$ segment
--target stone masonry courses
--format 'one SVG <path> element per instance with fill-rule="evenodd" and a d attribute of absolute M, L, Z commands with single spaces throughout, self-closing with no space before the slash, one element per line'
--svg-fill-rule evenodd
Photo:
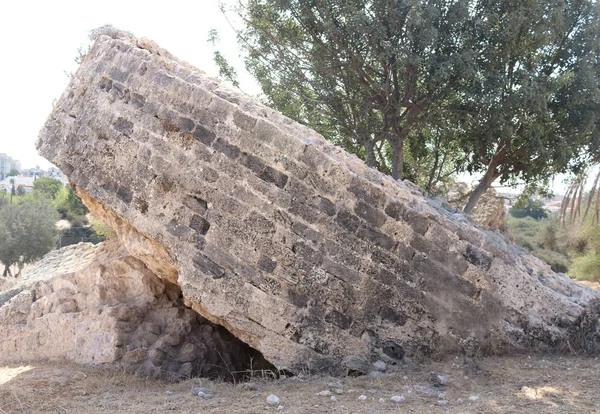
<path fill-rule="evenodd" d="M 41 154 L 61 168 L 91 211 L 114 228 L 124 246 L 158 276 L 180 286 L 187 305 L 212 322 L 220 325 L 261 353 L 275 366 L 295 373 L 305 369 L 338 372 L 366 372 L 369 362 L 381 359 L 392 364 L 406 357 L 421 357 L 448 352 L 497 352 L 521 349 L 550 349 L 564 346 L 590 348 L 597 344 L 598 293 L 576 284 L 565 275 L 553 273 L 546 264 L 520 250 L 501 235 L 476 229 L 464 216 L 446 211 L 411 182 L 397 181 L 365 166 L 363 162 L 324 140 L 319 134 L 256 102 L 170 55 L 151 41 L 120 34 L 98 37 L 43 127 L 37 145 Z"/>

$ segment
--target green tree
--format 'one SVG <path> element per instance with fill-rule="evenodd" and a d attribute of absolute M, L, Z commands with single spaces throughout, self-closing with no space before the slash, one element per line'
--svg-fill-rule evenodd
<path fill-rule="evenodd" d="M 70 186 L 68 187 L 63 186 L 57 193 L 54 200 L 54 205 L 63 218 L 82 216 L 89 212 L 81 200 L 74 192 Z"/>
<path fill-rule="evenodd" d="M 472 194 L 465 208 L 470 213 L 481 196 L 497 178 L 502 182 L 546 183 L 553 174 L 570 171 L 577 173 L 599 151 L 600 123 L 600 16 L 598 3 L 593 0 L 547 0 L 483 0 L 471 3 L 471 17 L 469 23 L 469 37 L 465 39 L 465 45 L 477 53 L 476 70 L 468 75 L 466 87 L 460 91 L 460 111 L 464 114 L 461 146 L 470 155 L 465 167 L 470 173 L 483 172 L 483 177 Z"/>
<path fill-rule="evenodd" d="M 26 193 L 25 187 L 22 185 L 18 185 L 16 189 L 16 195 L 20 196 L 24 196 Z"/>
<path fill-rule="evenodd" d="M 44 195 L 52 200 L 54 200 L 59 192 L 65 187 L 61 181 L 48 177 L 40 177 L 34 181 L 34 192 L 40 193 Z"/>
<path fill-rule="evenodd" d="M 464 0 L 440 0 L 420 1 L 398 0 L 250 0 L 237 9 L 246 26 L 240 34 L 240 44 L 247 53 L 246 66 L 259 82 L 270 106 L 322 133 L 326 137 L 365 158 L 369 166 L 376 166 L 397 178 L 404 176 L 405 144 L 412 132 L 428 121 L 427 117 L 433 109 L 441 110 L 441 103 L 460 85 L 462 73 L 468 68 L 474 52 L 461 47 L 462 30 L 469 11 L 469 2 Z"/>
<path fill-rule="evenodd" d="M 20 174 L 18 170 L 16 168 L 12 168 L 8 174 L 7 173 L 7 177 L 14 176 L 18 176 Z"/>
<path fill-rule="evenodd" d="M 55 224 L 59 216 L 47 200 L 38 200 L 16 206 L 12 205 L 6 205 L 0 211 L 0 257 L 0 261 L 5 265 L 3 276 L 10 275 L 10 266 L 17 263 L 20 267 L 26 263 L 32 262 L 42 257 L 55 246 L 57 232 Z"/>
<path fill-rule="evenodd" d="M 513 206 L 510 208 L 509 212 L 513 217 L 518 218 L 531 217 L 537 220 L 543 218 L 547 218 L 547 213 L 543 207 L 544 205 L 542 201 L 538 200 L 534 200 L 528 197 L 523 197 Z"/>

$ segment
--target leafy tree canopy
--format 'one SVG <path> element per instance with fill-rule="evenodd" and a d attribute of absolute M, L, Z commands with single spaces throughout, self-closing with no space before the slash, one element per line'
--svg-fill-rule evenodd
<path fill-rule="evenodd" d="M 10 274 L 10 266 L 17 264 L 21 265 L 32 262 L 42 257 L 54 247 L 56 240 L 56 228 L 55 224 L 59 216 L 49 202 L 43 199 L 18 205 L 5 205 L 0 210 L 0 256 L 0 261 L 5 265 L 3 276 Z"/>
<path fill-rule="evenodd" d="M 44 195 L 52 200 L 54 200 L 59 192 L 65 187 L 61 181 L 48 177 L 40 177 L 34 181 L 34 192 L 40 193 Z"/>
<path fill-rule="evenodd" d="M 554 174 L 570 171 L 579 173 L 586 162 L 598 155 L 598 140 L 600 136 L 600 18 L 598 2 L 589 0 L 564 1 L 560 0 L 541 1 L 533 0 L 484 0 L 472 2 L 469 36 L 465 38 L 465 45 L 477 52 L 476 70 L 467 75 L 465 87 L 461 89 L 458 109 L 464 114 L 461 146 L 470 155 L 465 167 L 468 172 L 485 172 L 484 176 L 464 210 L 470 212 L 483 192 L 498 178 L 503 182 L 544 183 Z"/>
<path fill-rule="evenodd" d="M 577 172 L 600 154 L 600 6 L 593 0 L 334 0 L 249 0 L 240 4 L 237 11 L 245 26 L 239 33 L 240 44 L 246 53 L 246 66 L 259 82 L 269 104 L 289 116 L 314 128 L 328 138 L 366 159 L 367 163 L 397 178 L 405 176 L 431 189 L 437 180 L 458 170 L 485 174 L 464 209 L 469 212 L 495 179 L 511 184 L 519 182 L 544 188 L 552 175 L 561 172 Z M 234 78 L 235 73 L 219 54 L 223 75 Z"/>
<path fill-rule="evenodd" d="M 547 214 L 544 208 L 543 202 L 539 200 L 534 200 L 528 197 L 523 197 L 513 206 L 510 208 L 509 212 L 513 217 L 518 218 L 531 217 L 537 220 L 543 218 L 547 218 Z"/>
<path fill-rule="evenodd" d="M 18 170 L 14 168 L 13 167 L 7 175 L 7 177 L 14 176 L 18 176 L 20 174 Z"/>
<path fill-rule="evenodd" d="M 246 66 L 259 82 L 269 104 L 289 116 L 314 128 L 328 138 L 365 158 L 370 166 L 376 166 L 398 178 L 404 175 L 405 142 L 413 131 L 425 122 L 428 114 L 455 89 L 473 53 L 461 48 L 459 42 L 464 20 L 468 14 L 468 3 L 460 0 L 407 1 L 401 0 L 286 0 L 251 0 L 237 10 L 245 23 L 245 28 L 240 34 L 241 44 L 247 53 Z M 218 61 L 226 74 L 229 68 Z"/>

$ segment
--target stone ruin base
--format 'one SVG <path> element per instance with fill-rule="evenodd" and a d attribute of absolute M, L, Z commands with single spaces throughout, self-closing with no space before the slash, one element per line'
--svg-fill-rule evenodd
<path fill-rule="evenodd" d="M 118 242 L 110 241 L 96 246 L 82 243 L 50 253 L 28 271 L 13 288 L 0 293 L 0 363 L 11 363 L 35 360 L 66 360 L 83 364 L 119 366 L 143 376 L 173 380 L 199 376 L 227 379 L 244 377 L 251 370 L 272 369 L 261 354 L 236 338 L 221 326 L 215 325 L 184 305 L 181 291 L 178 286 L 160 279 L 141 262 L 128 254 Z"/>

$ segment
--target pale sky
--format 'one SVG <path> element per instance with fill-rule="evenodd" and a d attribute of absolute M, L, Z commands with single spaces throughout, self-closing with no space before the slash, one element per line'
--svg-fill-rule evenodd
<path fill-rule="evenodd" d="M 172 0 L 167 1 L 111 0 L 96 1 L 40 0 L 34 1 L 5 1 L 0 7 L 0 52 L 3 57 L 0 66 L 1 91 L 0 100 L 0 118 L 2 125 L 0 136 L 0 152 L 20 160 L 22 168 L 30 168 L 36 165 L 46 168 L 52 164 L 36 154 L 35 143 L 38 134 L 52 108 L 52 102 L 60 97 L 68 82 L 67 72 L 74 72 L 77 67 L 75 60 L 79 48 L 87 49 L 89 42 L 88 36 L 90 31 L 106 24 L 131 32 L 136 36 L 150 38 L 179 58 L 190 63 L 211 75 L 217 76 L 217 69 L 212 60 L 212 46 L 207 44 L 208 31 L 213 28 L 218 30 L 221 38 L 219 48 L 222 54 L 237 68 L 242 89 L 246 92 L 257 94 L 259 90 L 252 78 L 244 71 L 242 61 L 239 57 L 235 34 L 218 8 L 218 0 L 198 0 L 194 1 Z M 555 179 L 554 192 L 564 193 L 563 177 Z"/>
<path fill-rule="evenodd" d="M 212 47 L 207 44 L 208 31 L 213 27 L 219 31 L 221 39 L 219 48 L 229 61 L 239 68 L 244 67 L 238 56 L 235 34 L 219 11 L 217 0 L 204 0 L 188 1 L 176 0 L 160 1 L 150 0 L 142 1 L 116 0 L 90 1 L 47 0 L 43 1 L 4 1 L 0 7 L 0 51 L 2 58 L 0 65 L 0 117 L 2 124 L 0 135 L 0 153 L 4 153 L 21 161 L 22 168 L 31 168 L 38 164 L 45 169 L 52 164 L 36 154 L 35 143 L 38 133 L 52 109 L 52 102 L 59 97 L 69 81 L 64 72 L 75 72 L 77 65 L 74 60 L 80 47 L 86 48 L 89 44 L 88 35 L 91 30 L 106 24 L 131 32 L 136 36 L 150 38 L 179 58 L 215 76 L 219 73 L 212 61 Z M 256 94 L 257 90 L 249 75 L 240 73 L 241 86 L 245 90 Z"/>

